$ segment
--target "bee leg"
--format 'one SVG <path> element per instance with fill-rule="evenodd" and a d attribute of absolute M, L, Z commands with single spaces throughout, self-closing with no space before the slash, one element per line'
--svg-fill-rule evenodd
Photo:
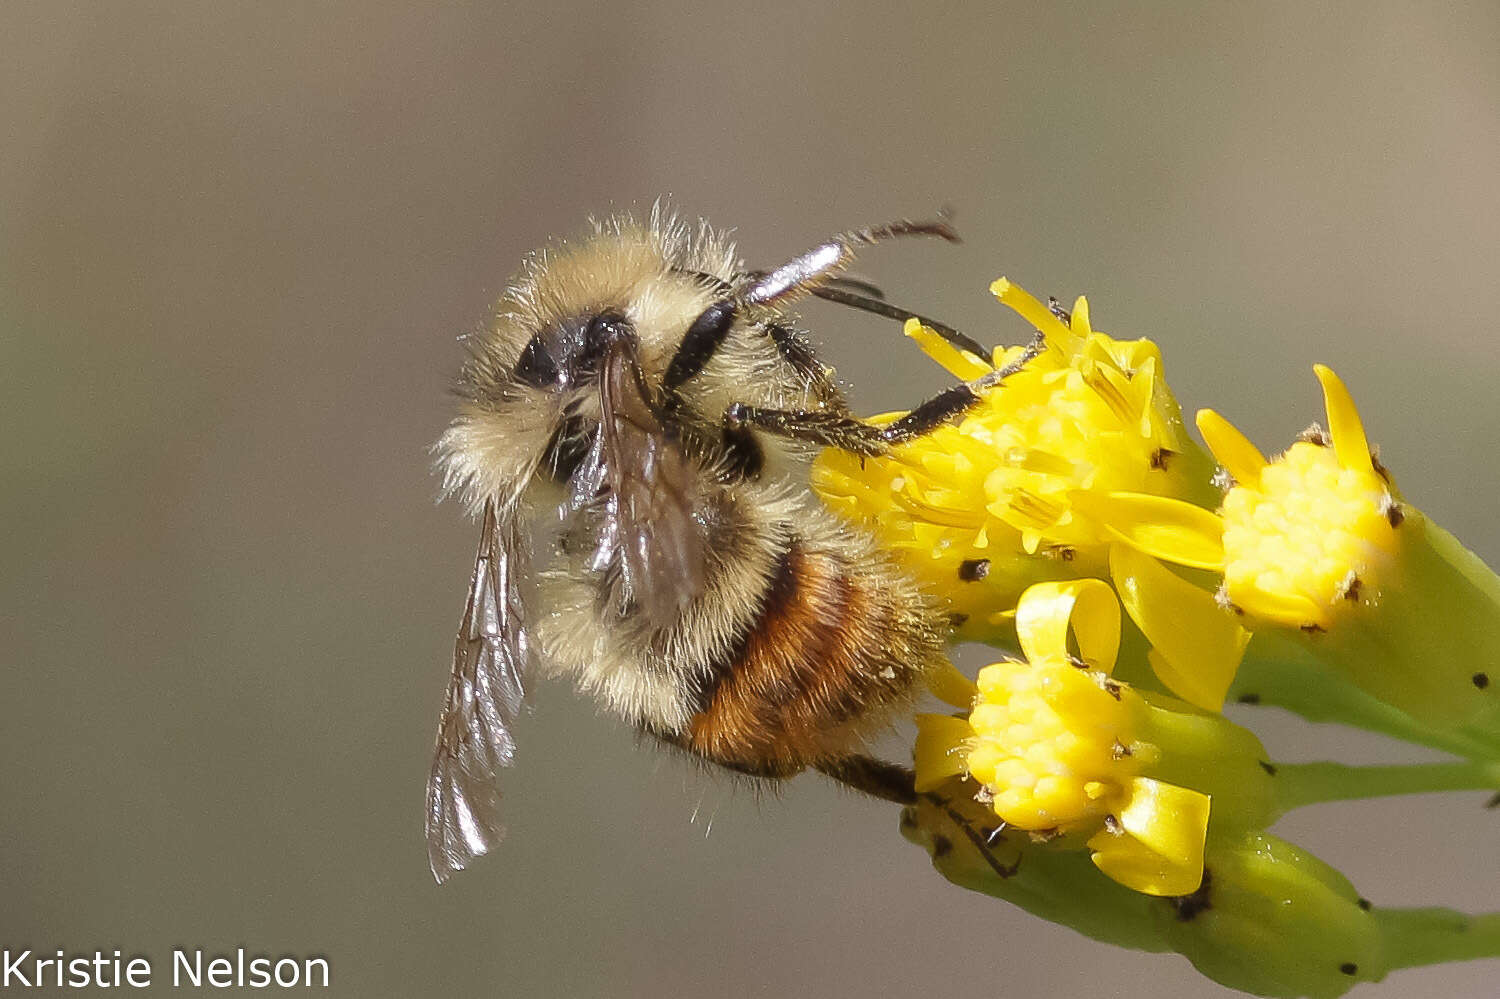
<path fill-rule="evenodd" d="M 732 299 L 720 299 L 709 306 L 693 321 L 670 361 L 664 377 L 664 386 L 669 393 L 674 393 L 686 382 L 697 374 L 720 347 L 734 323 L 738 312 L 738 305 Z"/>
<path fill-rule="evenodd" d="M 866 756 L 845 756 L 814 765 L 818 771 L 838 782 L 873 797 L 903 805 L 914 805 L 918 800 L 914 785 L 915 773 L 908 768 Z"/>
<path fill-rule="evenodd" d="M 875 298 L 854 293 L 831 284 L 813 289 L 812 294 L 816 297 L 884 317 L 904 322 L 914 318 L 958 349 L 972 354 L 981 359 L 988 359 L 989 353 L 981 344 L 949 325 Z"/>
<path fill-rule="evenodd" d="M 1017 359 L 970 382 L 958 384 L 933 396 L 893 423 L 883 427 L 872 425 L 841 412 L 766 409 L 736 402 L 726 409 L 724 419 L 726 441 L 741 440 L 749 427 L 801 441 L 839 449 L 861 457 L 877 457 L 891 446 L 922 437 L 960 416 L 979 403 L 987 392 L 1021 369 L 1041 352 L 1044 342 L 1038 337 Z"/>
<path fill-rule="evenodd" d="M 1037 338 L 1014 360 L 974 380 L 953 386 L 928 399 L 894 422 L 880 429 L 880 438 L 887 445 L 899 444 L 925 436 L 971 409 L 981 401 L 987 391 L 1001 384 L 1005 379 L 1021 370 L 1044 349 L 1044 342 L 1039 333 Z"/>
<path fill-rule="evenodd" d="M 742 439 L 749 429 L 757 429 L 795 440 L 831 447 L 868 457 L 878 456 L 886 450 L 881 429 L 841 412 L 767 409 L 735 402 L 726 409 L 723 418 L 726 440 Z"/>
<path fill-rule="evenodd" d="M 810 293 L 833 277 L 853 260 L 858 246 L 870 245 L 892 238 L 915 235 L 934 236 L 958 243 L 958 237 L 945 217 L 926 222 L 905 220 L 865 227 L 836 235 L 803 254 L 769 271 L 755 275 L 753 281 L 740 297 L 749 305 L 767 305 Z"/>
<path fill-rule="evenodd" d="M 837 278 L 839 271 L 853 259 L 856 247 L 903 236 L 928 235 L 955 242 L 959 239 L 945 218 L 924 222 L 904 220 L 852 230 L 834 236 L 813 249 L 772 270 L 749 275 L 750 285 L 737 297 L 729 295 L 714 302 L 693 321 L 669 363 L 664 380 L 664 387 L 671 393 L 697 374 L 723 343 L 742 306 L 764 306 L 818 290 Z M 882 302 L 830 288 L 825 289 L 835 302 L 846 299 L 873 304 L 878 310 Z M 983 356 L 983 349 L 964 336 L 962 347 Z M 925 320 L 938 330 L 950 330 L 945 325 Z"/>
<path fill-rule="evenodd" d="M 884 301 L 886 296 L 882 288 L 869 279 L 849 273 L 844 273 L 828 279 L 822 288 L 837 288 L 873 299 Z"/>
<path fill-rule="evenodd" d="M 865 756 L 845 756 L 816 765 L 816 769 L 833 779 L 860 792 L 905 806 L 916 805 L 919 798 L 934 805 L 961 830 L 992 870 L 1001 878 L 1013 877 L 1020 869 L 1020 857 L 1008 864 L 1001 861 L 992 850 L 1007 827 L 1003 821 L 996 827 L 984 829 L 978 827 L 946 798 L 930 791 L 919 795 L 915 789 L 915 774 L 911 769 Z"/>

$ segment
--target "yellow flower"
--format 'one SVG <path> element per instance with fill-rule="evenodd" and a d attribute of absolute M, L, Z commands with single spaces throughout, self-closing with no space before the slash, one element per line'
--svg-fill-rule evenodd
<path fill-rule="evenodd" d="M 1500 913 L 1472 917 L 1446 909 L 1377 909 L 1332 867 L 1266 831 L 1288 809 L 1337 800 L 1500 786 L 1500 578 L 1402 498 L 1370 449 L 1349 392 L 1331 371 L 1319 366 L 1330 430 L 1315 430 L 1271 461 L 1212 411 L 1199 414 L 1198 425 L 1224 472 L 1211 475 L 1208 455 L 1186 441 L 1175 401 L 1159 379 L 1160 355 L 1150 342 L 1120 343 L 1091 330 L 1082 298 L 1071 317 L 1000 280 L 994 292 L 1038 330 L 1047 347 L 958 421 L 875 461 L 827 452 L 816 465 L 814 483 L 829 505 L 871 529 L 955 612 L 957 637 L 1018 645 L 1023 657 L 989 664 L 972 681 L 949 665 L 929 676 L 931 691 L 958 711 L 917 716 L 914 801 L 902 814 L 903 834 L 926 848 L 943 876 L 1099 939 L 1145 950 L 1176 950 L 1212 979 L 1256 994 L 1336 996 L 1399 967 L 1500 954 Z M 1402 765 L 1353 766 L 1335 762 L 1271 763 L 1256 736 L 1217 713 L 1244 656 L 1240 691 L 1323 720 L 1342 720 L 1453 751 L 1469 759 Z M 971 382 L 1018 358 L 1017 348 L 985 358 L 962 352 L 913 321 L 906 332 L 951 373 Z M 1135 628 L 1122 632 L 1122 605 Z"/>
<path fill-rule="evenodd" d="M 1226 494 L 1222 508 L 1225 594 L 1229 602 L 1257 618 L 1296 627 L 1329 629 L 1335 621 L 1375 596 L 1398 551 L 1404 511 L 1388 475 L 1374 464 L 1359 416 L 1344 385 L 1329 368 L 1314 368 L 1324 387 L 1332 441 L 1316 436 L 1294 443 L 1275 463 L 1268 463 L 1234 427 L 1210 409 L 1199 414 L 1198 423 L 1206 441 L 1238 485 Z"/>
<path fill-rule="evenodd" d="M 1315 429 L 1270 462 L 1230 424 L 1211 410 L 1198 413 L 1198 427 L 1232 481 L 1216 517 L 1169 498 L 1137 495 L 1116 508 L 1111 528 L 1138 551 L 1186 566 L 1214 570 L 1220 577 L 1219 600 L 1255 631 L 1278 632 L 1297 643 L 1307 655 L 1427 725 L 1460 726 L 1482 741 L 1500 739 L 1500 684 L 1500 631 L 1495 624 L 1500 581 L 1483 563 L 1399 496 L 1388 471 L 1373 459 L 1361 419 L 1344 384 L 1330 369 L 1317 365 L 1329 424 L 1328 434 Z M 1174 532 L 1160 531 L 1164 520 L 1176 523 Z"/>
<path fill-rule="evenodd" d="M 1027 661 L 995 663 L 982 669 L 974 685 L 952 668 L 936 678 L 934 692 L 967 712 L 966 716 L 920 715 L 915 755 L 918 792 L 932 790 L 955 778 L 970 778 L 980 786 L 979 796 L 1006 825 L 1058 840 L 1063 848 L 1087 847 L 1094 862 L 1109 877 L 1137 891 L 1155 895 L 1187 895 L 1199 886 L 1211 795 L 1223 795 L 1221 824 L 1268 824 L 1275 808 L 1264 751 L 1253 735 L 1217 715 L 1200 712 L 1172 698 L 1137 690 L 1110 677 L 1120 640 L 1120 608 L 1107 584 L 1094 579 L 1036 584 L 1023 594 L 1016 613 L 1017 634 Z M 1069 652 L 1070 630 L 1078 655 Z"/>
<path fill-rule="evenodd" d="M 955 638 L 1005 644 L 1013 638 L 1013 609 L 1025 588 L 1040 581 L 1108 576 L 1123 556 L 1111 524 L 1135 496 L 1175 497 L 1209 521 L 1217 498 L 1211 461 L 1184 431 L 1179 407 L 1161 376 L 1161 352 L 1149 340 L 1119 341 L 1092 329 L 1087 301 L 1079 297 L 1071 314 L 1044 304 L 1002 277 L 991 290 L 1041 334 L 1046 348 L 955 424 L 894 449 L 888 457 L 863 460 L 831 449 L 818 458 L 811 481 L 827 505 L 849 519 L 868 526 L 932 592 L 946 598 L 955 620 Z M 1133 595 L 1125 605 L 1154 648 L 1151 663 L 1168 689 L 1203 708 L 1218 709 L 1247 639 L 1237 624 L 1220 613 L 1209 590 L 1194 587 L 1167 571 L 1153 572 L 1131 561 Z M 973 380 L 1019 357 L 1023 348 L 997 349 L 989 360 L 962 352 L 912 319 L 906 329 L 927 354 L 958 378 Z M 1184 534 L 1169 523 L 1160 528 L 1176 539 Z"/>

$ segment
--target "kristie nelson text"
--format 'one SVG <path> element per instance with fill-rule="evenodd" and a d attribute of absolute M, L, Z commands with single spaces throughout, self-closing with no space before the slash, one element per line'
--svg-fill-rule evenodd
<path fill-rule="evenodd" d="M 0 988 L 144 988 L 165 984 L 151 958 L 143 955 L 122 956 L 121 950 L 70 954 L 60 949 L 52 953 L 5 949 L 0 955 L 4 975 L 0 975 Z M 329 962 L 324 957 L 272 956 L 248 953 L 243 947 L 231 953 L 206 953 L 201 950 L 174 949 L 171 956 L 169 983 L 172 988 L 328 988 L 330 980 Z"/>

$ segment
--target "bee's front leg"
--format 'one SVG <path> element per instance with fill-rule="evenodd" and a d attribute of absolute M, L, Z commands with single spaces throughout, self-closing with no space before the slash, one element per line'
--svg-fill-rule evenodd
<path fill-rule="evenodd" d="M 887 446 L 882 437 L 882 429 L 863 422 L 845 412 L 837 411 L 785 410 L 762 408 L 743 403 L 734 403 L 725 410 L 723 419 L 726 442 L 733 444 L 736 439 L 744 439 L 750 429 L 761 430 L 794 440 L 847 451 L 860 456 L 871 457 L 884 453 Z"/>
<path fill-rule="evenodd" d="M 894 422 L 884 426 L 874 426 L 842 412 L 765 409 L 738 402 L 729 406 L 724 413 L 725 439 L 731 443 L 753 428 L 801 441 L 839 449 L 861 457 L 875 457 L 884 454 L 890 446 L 921 438 L 961 416 L 979 403 L 987 392 L 1021 369 L 1041 352 L 1044 345 L 1039 337 L 1015 360 L 972 381 L 953 386 L 926 400 Z"/>

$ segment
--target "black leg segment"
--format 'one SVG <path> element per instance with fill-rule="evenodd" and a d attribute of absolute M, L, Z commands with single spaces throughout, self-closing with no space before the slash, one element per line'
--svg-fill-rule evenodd
<path fill-rule="evenodd" d="M 1039 336 L 1017 359 L 970 382 L 956 385 L 941 392 L 920 404 L 898 420 L 882 429 L 882 438 L 888 444 L 897 444 L 922 437 L 966 412 L 981 400 L 985 392 L 1003 382 L 1005 378 L 1021 370 L 1040 353 L 1044 345 Z"/>
<path fill-rule="evenodd" d="M 880 428 L 865 423 L 849 415 L 837 412 L 766 409 L 736 402 L 726 409 L 724 419 L 726 440 L 753 428 L 791 439 L 835 448 L 866 457 L 877 456 L 885 451 Z"/>
<path fill-rule="evenodd" d="M 880 300 L 859 295 L 837 287 L 825 286 L 816 288 L 812 291 L 813 295 L 822 299 L 902 322 L 912 319 L 916 319 L 958 349 L 971 353 L 986 361 L 989 356 L 984 347 L 974 340 L 951 326 Z"/>
<path fill-rule="evenodd" d="M 885 427 L 877 427 L 841 412 L 782 410 L 766 409 L 739 403 L 731 405 L 724 414 L 726 440 L 751 428 L 762 430 L 792 439 L 836 448 L 861 457 L 875 457 L 884 453 L 891 445 L 903 443 L 925 436 L 971 409 L 983 398 L 983 394 L 1023 368 L 1042 351 L 1044 344 L 1039 336 L 1017 359 L 972 381 L 954 386 L 923 402 L 905 416 Z"/>
<path fill-rule="evenodd" d="M 663 384 L 668 391 L 677 389 L 700 371 L 721 345 L 735 321 L 737 310 L 735 303 L 728 300 L 720 300 L 709 307 L 694 320 L 668 365 Z"/>
<path fill-rule="evenodd" d="M 918 801 L 914 785 L 915 775 L 911 769 L 865 756 L 847 756 L 815 765 L 820 772 L 849 787 L 874 797 L 903 805 L 912 805 Z"/>

